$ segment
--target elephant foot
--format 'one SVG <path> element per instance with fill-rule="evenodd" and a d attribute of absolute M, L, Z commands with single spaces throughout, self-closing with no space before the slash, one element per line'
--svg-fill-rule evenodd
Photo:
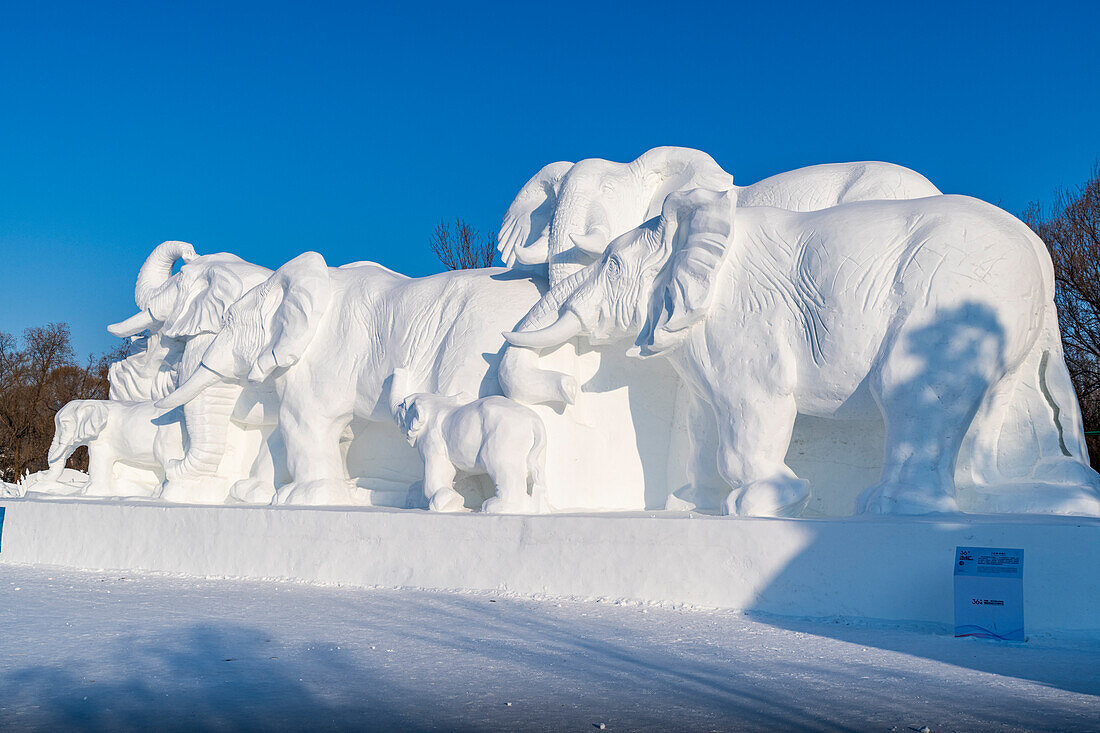
<path fill-rule="evenodd" d="M 885 515 L 921 515 L 941 513 L 956 513 L 960 511 L 956 498 L 945 493 L 937 486 L 905 485 L 893 482 L 881 482 L 864 491 L 860 496 L 857 505 L 858 513 Z"/>
<path fill-rule="evenodd" d="M 240 480 L 234 483 L 230 491 L 230 497 L 243 503 L 267 505 L 273 502 L 276 492 L 275 487 L 270 483 L 252 478 Z"/>
<path fill-rule="evenodd" d="M 1031 474 L 1030 480 L 1037 482 L 1056 484 L 1067 484 L 1100 489 L 1100 475 L 1089 466 L 1072 457 L 1066 456 L 1060 456 L 1055 458 L 1050 458 L 1040 461 Z"/>
<path fill-rule="evenodd" d="M 1100 516 L 1100 496 L 1095 489 L 1086 485 L 1072 485 L 1025 481 L 1027 482 L 972 486 L 960 489 L 960 502 L 967 512 L 982 514 L 1038 514 L 1084 516 Z"/>
<path fill-rule="evenodd" d="M 489 498 L 483 504 L 481 512 L 492 514 L 534 514 L 541 513 L 539 503 L 531 497 L 526 495 L 521 499 L 506 499 L 498 495 Z"/>
<path fill-rule="evenodd" d="M 315 506 L 371 506 L 370 492 L 342 479 L 318 479 L 309 481 L 291 483 L 279 488 L 272 503 L 282 505 Z"/>
<path fill-rule="evenodd" d="M 753 481 L 731 492 L 723 503 L 723 514 L 731 516 L 781 517 L 798 516 L 810 499 L 809 482 L 791 475 L 777 474 L 770 477 Z"/>
<path fill-rule="evenodd" d="M 460 494 L 452 488 L 442 488 L 433 493 L 428 503 L 430 511 L 437 512 L 457 512 L 464 510 L 464 500 L 461 494 Z"/>
<path fill-rule="evenodd" d="M 224 479 L 214 476 L 201 476 L 194 478 L 170 478 L 164 484 L 158 498 L 165 502 L 192 504 L 224 504 L 229 495 L 229 487 Z"/>
<path fill-rule="evenodd" d="M 404 508 L 409 509 L 429 509 L 428 500 L 424 494 L 423 482 L 416 482 L 409 487 Z"/>
<path fill-rule="evenodd" d="M 547 498 L 545 490 L 538 490 L 532 497 L 534 507 L 532 513 L 539 514 L 551 514 L 554 510 Z"/>
<path fill-rule="evenodd" d="M 668 511 L 688 512 L 696 510 L 697 506 L 694 501 L 677 496 L 674 492 L 667 497 L 664 509 Z"/>

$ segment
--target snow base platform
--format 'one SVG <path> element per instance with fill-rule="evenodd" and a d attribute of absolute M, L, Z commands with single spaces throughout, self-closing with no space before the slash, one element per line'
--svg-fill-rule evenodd
<path fill-rule="evenodd" d="M 291 580 L 327 584 L 509 592 L 518 594 L 676 603 L 805 617 L 953 624 L 953 566 L 956 545 L 1023 548 L 1026 632 L 1100 636 L 1100 520 L 1090 518 L 953 516 L 945 518 L 737 519 L 691 513 L 571 514 L 524 516 L 438 514 L 414 510 L 229 506 L 183 506 L 131 501 L 7 499 L 0 502 L 5 511 L 0 536 L 0 565 L 42 564 L 81 569 L 151 571 L 193 576 Z"/>

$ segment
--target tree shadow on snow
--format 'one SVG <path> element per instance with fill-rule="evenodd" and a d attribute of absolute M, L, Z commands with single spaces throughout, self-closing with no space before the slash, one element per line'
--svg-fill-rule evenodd
<path fill-rule="evenodd" d="M 1035 645 L 1006 645 L 954 639 L 949 628 L 936 624 L 920 624 L 925 633 L 870 634 L 865 624 L 807 622 L 791 616 L 815 614 L 806 611 L 808 595 L 821 594 L 821 577 L 830 578 L 830 594 L 824 605 L 833 608 L 860 607 L 859 597 L 877 596 L 875 606 L 894 608 L 891 618 L 904 618 L 906 608 L 935 606 L 938 618 L 952 618 L 954 549 L 960 533 L 946 531 L 941 523 L 994 522 L 1005 528 L 1000 546 L 1023 548 L 1030 562 L 1024 573 L 1025 626 L 1028 622 L 1028 603 L 1046 602 L 1028 589 L 1038 575 L 1049 569 L 1036 562 L 1043 558 L 1042 549 L 1013 534 L 1012 525 L 993 519 L 943 513 L 926 517 L 857 516 L 850 519 L 796 520 L 809 538 L 805 547 L 759 591 L 752 610 L 761 612 L 760 620 L 777 627 L 890 650 L 989 673 L 1033 681 L 1064 690 L 1093 695 L 1100 695 L 1100 666 L 1087 648 L 1080 653 L 1081 667 L 1042 665 L 1042 650 Z M 976 406 L 959 399 L 983 370 L 997 374 L 1004 368 L 1007 337 L 998 317 L 987 306 L 965 302 L 956 307 L 943 309 L 935 321 L 911 333 L 906 343 L 907 370 L 912 376 L 894 389 L 913 405 L 914 420 L 927 408 L 946 410 L 969 425 Z M 942 448 L 947 438 L 943 431 L 903 429 L 902 451 L 916 458 Z M 925 546 L 911 558 L 903 545 L 891 542 L 891 526 L 921 535 Z M 1064 523 L 1064 518 L 1029 517 L 1025 523 Z M 833 531 L 838 523 L 849 523 L 843 532 Z M 927 386 L 934 382 L 942 386 L 938 394 Z M 891 416 L 902 424 L 907 414 Z M 934 567 L 928 564 L 930 554 L 936 556 Z M 1075 653 L 1068 644 L 1060 652 Z"/>
<path fill-rule="evenodd" d="M 420 727 L 376 694 L 353 700 L 345 699 L 350 680 L 361 681 L 363 690 L 371 690 L 371 673 L 361 668 L 345 664 L 333 645 L 317 643 L 289 650 L 261 631 L 237 625 L 211 624 L 164 632 L 165 639 L 121 637 L 109 647 L 114 659 L 75 661 L 64 667 L 39 663 L 0 671 L 0 686 L 7 698 L 0 702 L 0 721 L 6 729 L 82 730 L 87 731 L 154 730 L 416 730 Z M 316 676 L 321 669 L 327 678 L 345 681 L 329 696 L 319 693 Z M 121 677 L 116 670 L 121 667 L 127 670 Z"/>

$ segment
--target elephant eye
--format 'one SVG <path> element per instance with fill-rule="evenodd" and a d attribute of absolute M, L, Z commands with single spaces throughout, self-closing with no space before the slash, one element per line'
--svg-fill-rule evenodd
<path fill-rule="evenodd" d="M 622 265 L 620 259 L 616 256 L 612 256 L 607 263 L 606 273 L 609 280 L 618 280 L 622 273 Z"/>

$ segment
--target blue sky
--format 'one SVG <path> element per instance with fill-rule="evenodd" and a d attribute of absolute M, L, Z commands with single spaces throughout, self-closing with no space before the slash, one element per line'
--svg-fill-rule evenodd
<path fill-rule="evenodd" d="M 265 2 L 2 3 L 0 20 L 0 330 L 13 333 L 50 321 L 70 322 L 80 355 L 113 345 L 103 326 L 132 314 L 136 270 L 152 247 L 167 238 L 191 241 L 201 253 L 228 251 L 273 268 L 304 250 L 319 250 L 332 265 L 368 258 L 414 276 L 439 271 L 427 242 L 439 218 L 463 217 L 482 230 L 494 230 L 517 189 L 546 162 L 593 157 L 627 160 L 656 145 L 704 148 L 743 185 L 786 169 L 823 162 L 879 158 L 916 168 L 946 192 L 974 194 L 1013 211 L 1085 179 L 1100 153 L 1100 4 L 1094 3 L 668 3 L 605 4 L 583 3 L 295 3 Z"/>

